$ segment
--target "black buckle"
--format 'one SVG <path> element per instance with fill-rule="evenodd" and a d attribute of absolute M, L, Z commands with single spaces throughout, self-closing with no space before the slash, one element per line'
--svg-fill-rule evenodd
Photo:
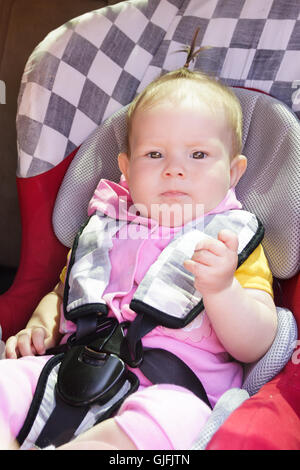
<path fill-rule="evenodd" d="M 102 318 L 99 324 L 93 333 L 78 340 L 75 333 L 69 337 L 67 343 L 69 348 L 79 345 L 88 345 L 92 349 L 99 352 L 102 351 L 110 354 L 114 354 L 122 359 L 125 363 L 134 368 L 138 367 L 143 362 L 143 346 L 141 340 L 138 341 L 133 352 L 125 332 L 132 322 L 127 321 L 120 323 L 114 318 Z"/>
<path fill-rule="evenodd" d="M 96 402 L 100 404 L 104 404 L 114 396 L 119 391 L 126 381 L 126 368 L 124 362 L 120 358 L 115 355 L 96 351 L 87 346 L 74 346 L 65 355 L 59 369 L 56 390 L 59 396 L 67 403 L 74 406 L 82 406 Z"/>
<path fill-rule="evenodd" d="M 115 318 L 108 318 L 98 317 L 96 326 L 94 330 L 90 333 L 84 336 L 78 337 L 76 332 L 70 335 L 66 343 L 57 346 L 53 348 L 49 348 L 46 352 L 46 354 L 57 354 L 66 352 L 75 346 L 82 345 L 88 345 L 92 343 L 96 340 L 98 344 L 97 350 L 100 350 L 102 345 L 113 335 L 119 324 Z"/>
<path fill-rule="evenodd" d="M 61 398 L 70 405 L 81 406 L 92 403 L 96 401 L 100 404 L 105 403 L 117 393 L 121 388 L 126 380 L 127 372 L 125 363 L 132 367 L 138 367 L 141 363 L 143 359 L 143 347 L 141 341 L 138 342 L 135 355 L 131 354 L 127 342 L 125 331 L 131 322 L 124 322 L 119 324 L 115 318 L 106 318 L 100 322 L 95 331 L 87 336 L 77 339 L 75 334 L 68 338 L 68 345 L 69 349 L 65 354 L 58 372 L 56 391 Z"/>

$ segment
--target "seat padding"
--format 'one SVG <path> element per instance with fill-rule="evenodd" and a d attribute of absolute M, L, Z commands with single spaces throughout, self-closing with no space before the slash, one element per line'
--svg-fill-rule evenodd
<path fill-rule="evenodd" d="M 248 157 L 248 169 L 236 188 L 238 197 L 246 209 L 255 213 L 263 222 L 265 229 L 264 248 L 274 276 L 278 278 L 290 278 L 299 270 L 300 252 L 300 225 L 299 221 L 300 205 L 300 171 L 299 166 L 300 144 L 300 125 L 296 116 L 281 102 L 267 95 L 246 89 L 234 88 L 243 108 L 244 123 L 243 130 L 243 153 Z M 64 245 L 70 246 L 79 227 L 86 220 L 88 203 L 100 179 L 105 178 L 118 181 L 120 174 L 117 163 L 117 154 L 126 149 L 126 107 L 124 107 L 98 127 L 81 146 L 67 172 L 58 195 L 53 216 L 53 222 L 56 235 Z"/>

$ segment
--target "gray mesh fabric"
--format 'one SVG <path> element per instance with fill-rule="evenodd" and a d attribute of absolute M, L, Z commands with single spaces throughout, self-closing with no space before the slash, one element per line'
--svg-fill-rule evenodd
<path fill-rule="evenodd" d="M 87 206 L 100 179 L 104 178 L 119 182 L 120 174 L 117 163 L 117 155 L 123 149 L 126 144 L 126 135 L 127 131 L 126 120 L 126 114 L 127 106 L 118 111 L 102 125 L 96 129 L 82 145 L 77 153 L 66 174 L 58 195 L 53 214 L 53 223 L 56 235 L 64 245 L 71 247 L 74 237 L 80 226 L 85 220 L 87 216 Z M 68 213 L 68 217 L 64 216 Z"/>
<path fill-rule="evenodd" d="M 258 392 L 260 388 L 278 374 L 286 364 L 294 351 L 297 339 L 297 324 L 292 314 L 289 310 L 277 307 L 278 327 L 276 338 L 268 351 L 257 363 L 252 364 L 247 368 L 245 366 L 245 373 L 243 387 L 249 394 L 251 396 Z"/>
<path fill-rule="evenodd" d="M 300 173 L 299 166 L 300 144 L 300 125 L 296 116 L 283 104 L 277 100 L 262 94 L 257 95 L 245 90 L 238 90 L 237 93 L 243 104 L 245 124 L 244 138 L 245 142 L 243 152 L 248 158 L 248 167 L 246 172 L 237 187 L 237 196 L 248 210 L 252 211 L 263 221 L 265 228 L 265 236 L 263 244 L 269 260 L 271 269 L 275 277 L 282 278 L 288 278 L 298 272 L 300 256 Z M 253 100 L 255 104 L 253 109 Z"/>
<path fill-rule="evenodd" d="M 212 413 L 205 424 L 205 425 L 201 430 L 191 449 L 194 450 L 204 450 L 214 434 L 218 429 L 224 422 L 232 412 L 240 406 L 243 402 L 249 398 L 249 395 L 246 390 L 235 388 L 227 391 L 223 394 L 216 404 Z"/>
<path fill-rule="evenodd" d="M 299 214 L 300 210 L 300 173 L 299 166 L 300 144 L 300 124 L 292 112 L 279 101 L 261 93 L 236 88 L 235 91 L 241 102 L 244 115 L 243 139 L 244 143 L 243 153 L 248 157 L 248 167 L 245 175 L 237 186 L 237 195 L 247 209 L 255 213 L 262 221 L 266 230 L 264 246 L 273 274 L 279 278 L 289 278 L 299 270 L 300 234 Z M 71 246 L 75 234 L 81 224 L 86 219 L 88 202 L 101 178 L 107 178 L 118 182 L 120 174 L 117 164 L 117 154 L 126 147 L 126 107 L 118 111 L 94 131 L 80 148 L 69 168 L 60 190 L 55 207 L 53 219 L 55 231 L 60 241 L 67 246 Z"/>

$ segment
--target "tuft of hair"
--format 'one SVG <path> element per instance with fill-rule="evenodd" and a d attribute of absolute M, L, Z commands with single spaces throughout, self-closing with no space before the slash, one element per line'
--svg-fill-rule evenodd
<path fill-rule="evenodd" d="M 148 110 L 160 104 L 164 103 L 185 105 L 197 107 L 199 102 L 203 102 L 207 105 L 217 114 L 223 111 L 232 131 L 232 157 L 241 153 L 242 147 L 242 112 L 240 103 L 233 91 L 215 78 L 197 70 L 190 70 L 183 66 L 182 68 L 172 71 L 160 76 L 153 81 L 133 100 L 128 109 L 127 117 L 128 131 L 128 153 L 130 153 L 129 139 L 132 127 L 133 118 L 137 111 Z"/>

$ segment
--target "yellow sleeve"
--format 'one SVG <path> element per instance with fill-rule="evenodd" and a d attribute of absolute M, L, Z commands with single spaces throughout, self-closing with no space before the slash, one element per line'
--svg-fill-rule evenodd
<path fill-rule="evenodd" d="M 273 298 L 273 290 L 272 286 L 273 280 L 272 274 L 266 257 L 261 243 L 252 253 L 242 265 L 236 270 L 235 277 L 244 288 L 250 288 L 263 290 L 270 294 Z"/>
<path fill-rule="evenodd" d="M 60 274 L 60 280 L 63 284 L 65 283 L 67 268 L 71 252 L 71 250 L 70 250 L 67 256 L 67 262 L 63 269 L 62 270 Z"/>
<path fill-rule="evenodd" d="M 65 281 L 66 275 L 67 266 L 66 264 L 61 272 L 60 276 L 60 280 L 64 285 Z"/>

